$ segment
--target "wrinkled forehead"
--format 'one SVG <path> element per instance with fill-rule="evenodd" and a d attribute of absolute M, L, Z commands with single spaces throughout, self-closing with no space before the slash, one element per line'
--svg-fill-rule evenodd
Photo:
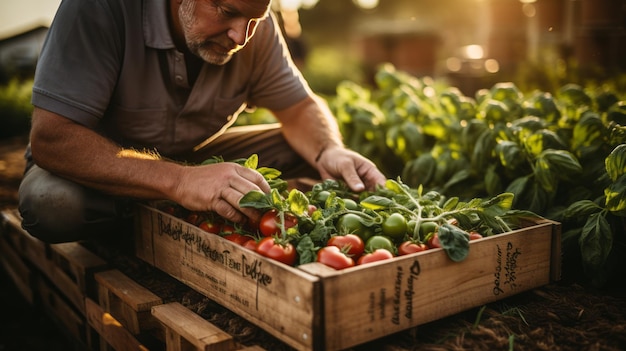
<path fill-rule="evenodd" d="M 266 16 L 269 12 L 271 0 L 209 0 L 233 12 L 236 12 L 245 17 L 250 18 L 261 18 Z"/>

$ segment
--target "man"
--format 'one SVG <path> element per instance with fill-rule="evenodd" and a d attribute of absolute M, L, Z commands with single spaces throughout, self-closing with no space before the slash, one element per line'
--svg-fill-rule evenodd
<path fill-rule="evenodd" d="M 343 179 L 356 192 L 384 183 L 385 178 L 372 162 L 343 146 L 335 120 L 326 106 L 312 93 L 291 61 L 275 20 L 269 10 L 271 0 L 65 0 L 61 4 L 43 47 L 36 74 L 32 100 L 34 109 L 27 169 L 20 188 L 20 208 L 24 229 L 46 242 L 74 241 L 105 233 L 127 218 L 128 199 L 170 199 L 190 210 L 213 211 L 235 223 L 258 218 L 259 212 L 237 206 L 241 196 L 252 190 L 269 191 L 269 186 L 257 172 L 229 162 L 200 166 L 196 165 L 213 156 L 221 156 L 226 160 L 258 154 L 261 164 L 284 171 L 283 178 L 314 174 L 322 178 Z M 269 108 L 281 125 L 227 129 L 247 104 Z"/>

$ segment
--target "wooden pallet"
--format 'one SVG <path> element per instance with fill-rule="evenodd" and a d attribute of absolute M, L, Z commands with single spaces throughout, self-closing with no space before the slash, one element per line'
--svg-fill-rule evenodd
<path fill-rule="evenodd" d="M 158 295 L 116 269 L 112 268 L 110 264 L 79 243 L 55 244 L 46 244 L 33 237 L 21 228 L 21 219 L 17 210 L 2 210 L 0 218 L 0 264 L 27 301 L 40 309 L 70 337 L 79 350 L 120 351 L 150 350 L 154 351 L 173 350 L 264 351 L 260 346 L 242 346 L 231 336 L 178 302 L 165 302 Z"/>

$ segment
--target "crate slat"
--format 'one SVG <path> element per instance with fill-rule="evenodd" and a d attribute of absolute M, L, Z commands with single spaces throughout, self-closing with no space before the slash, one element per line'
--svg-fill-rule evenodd
<path fill-rule="evenodd" d="M 175 302 L 152 307 L 152 314 L 161 322 L 165 329 L 166 341 L 166 351 L 173 351 L 186 350 L 186 345 L 192 345 L 196 350 L 209 351 L 230 351 L 235 350 L 236 344 L 231 336 L 214 325 L 188 309 L 179 303 Z"/>
<path fill-rule="evenodd" d="M 153 317 L 151 313 L 151 307 L 158 305 L 163 303 L 162 299 L 149 290 L 140 285 L 136 282 L 128 277 L 118 270 L 107 270 L 95 274 L 94 277 L 98 285 L 98 295 L 99 303 L 105 312 L 109 313 L 123 325 L 133 334 L 137 334 L 158 328 L 159 324 Z"/>

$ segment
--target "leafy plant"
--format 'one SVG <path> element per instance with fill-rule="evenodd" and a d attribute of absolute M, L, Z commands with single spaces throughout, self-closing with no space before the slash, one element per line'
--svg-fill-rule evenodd
<path fill-rule="evenodd" d="M 492 197 L 502 193 L 513 193 L 512 209 L 526 210 L 563 223 L 563 247 L 566 255 L 581 262 L 568 261 L 575 272 L 580 264 L 584 269 L 587 279 L 597 286 L 604 286 L 618 277 L 621 267 L 626 267 L 626 238 L 624 216 L 626 182 L 621 176 L 623 168 L 623 145 L 626 141 L 626 102 L 618 91 L 607 88 L 618 84 L 586 87 L 571 83 L 563 85 L 554 92 L 536 91 L 522 93 L 513 82 L 498 82 L 489 89 L 481 89 L 472 97 L 465 96 L 457 89 L 427 78 L 418 78 L 397 70 L 389 63 L 380 67 L 375 77 L 375 87 L 367 87 L 348 81 L 338 84 L 336 96 L 330 103 L 340 125 L 347 146 L 371 158 L 389 178 L 401 177 L 409 187 L 421 186 L 449 197 L 457 197 L 462 200 Z"/>

